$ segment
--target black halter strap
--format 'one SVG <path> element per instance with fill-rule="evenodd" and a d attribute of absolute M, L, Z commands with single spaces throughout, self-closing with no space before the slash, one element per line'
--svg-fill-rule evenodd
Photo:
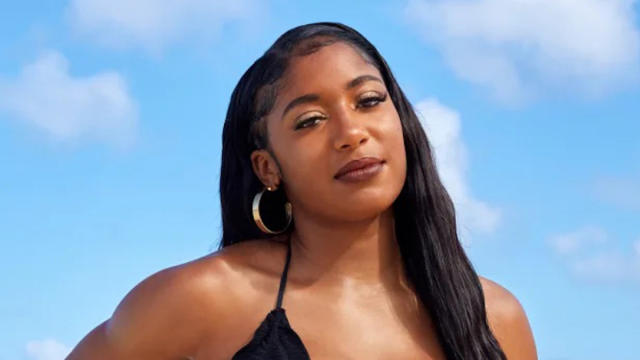
<path fill-rule="evenodd" d="M 286 259 L 283 272 L 280 281 L 276 306 L 276 310 L 281 308 L 284 291 L 286 286 L 288 270 L 291 256 L 291 236 L 289 235 L 287 242 L 287 252 Z"/>

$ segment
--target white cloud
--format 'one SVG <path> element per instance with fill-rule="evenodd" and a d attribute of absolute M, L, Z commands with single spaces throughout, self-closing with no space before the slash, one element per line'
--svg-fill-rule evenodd
<path fill-rule="evenodd" d="M 64 56 L 56 52 L 50 52 L 43 55 L 34 62 L 25 66 L 20 74 L 16 79 L 5 81 L 0 80 L 0 111 L 4 110 L 21 120 L 51 136 L 54 140 L 69 141 L 86 138 L 104 141 L 120 146 L 125 146 L 131 143 L 137 123 L 137 107 L 128 92 L 124 79 L 117 72 L 105 72 L 85 77 L 74 77 L 69 74 L 69 65 Z"/>
<path fill-rule="evenodd" d="M 632 250 L 628 253 L 615 247 L 606 231 L 600 227 L 592 226 L 587 226 L 569 233 L 556 235 L 549 238 L 548 243 L 573 275 L 584 280 L 602 283 L 620 283 L 625 282 L 640 283 L 640 239 L 631 245 Z"/>
<path fill-rule="evenodd" d="M 47 339 L 45 340 L 36 340 L 28 342 L 26 346 L 26 351 L 29 359 L 36 360 L 63 360 L 70 353 L 71 349 L 53 339 Z"/>
<path fill-rule="evenodd" d="M 465 238 L 470 235 L 466 231 L 476 231 L 486 233 L 491 233 L 498 227 L 501 217 L 501 211 L 475 198 L 471 193 L 467 182 L 466 175 L 468 164 L 466 147 L 460 136 L 461 125 L 459 115 L 453 110 L 441 104 L 436 99 L 428 99 L 418 103 L 415 107 L 433 149 L 439 174 L 455 205 L 459 224 L 462 232 L 461 238 Z"/>
<path fill-rule="evenodd" d="M 140 46 L 155 53 L 168 44 L 180 40 L 188 35 L 205 36 L 215 36 L 225 23 L 235 20 L 252 20 L 244 23 L 250 26 L 260 21 L 260 15 L 265 16 L 264 7 L 261 0 L 236 0 L 232 1 L 214 0 L 183 0 L 179 1 L 165 0 L 72 0 L 67 10 L 71 23 L 80 33 L 88 35 L 104 44 L 117 47 Z"/>
<path fill-rule="evenodd" d="M 596 196 L 601 200 L 629 210 L 640 210 L 640 179 L 605 177 L 595 180 L 593 185 L 593 189 Z"/>
<path fill-rule="evenodd" d="M 635 254 L 626 254 L 619 251 L 607 251 L 585 258 L 576 260 L 570 264 L 571 270 L 577 275 L 588 280 L 609 283 L 616 283 L 628 281 L 640 281 L 640 258 Z"/>
<path fill-rule="evenodd" d="M 604 92 L 639 77 L 640 34 L 635 24 L 634 0 L 447 0 L 410 0 L 404 10 L 406 18 L 427 40 L 441 50 L 445 59 L 458 77 L 490 89 L 498 99 L 506 101 L 521 101 L 553 89 L 573 90 L 592 95 Z"/>
<path fill-rule="evenodd" d="M 606 231 L 601 228 L 593 226 L 587 226 L 572 232 L 556 235 L 549 239 L 549 243 L 557 254 L 564 255 L 569 255 L 574 254 L 584 249 L 596 245 L 603 244 L 608 241 Z"/>

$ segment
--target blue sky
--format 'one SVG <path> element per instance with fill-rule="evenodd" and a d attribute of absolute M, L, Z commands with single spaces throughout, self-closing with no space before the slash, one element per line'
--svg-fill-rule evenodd
<path fill-rule="evenodd" d="M 439 171 L 457 206 L 461 237 L 478 273 L 502 284 L 518 297 L 528 314 L 541 360 L 637 359 L 640 352 L 637 329 L 640 314 L 640 19 L 636 0 L 541 0 L 526 2 L 499 0 L 326 1 L 303 5 L 296 2 L 247 0 L 228 2 L 189 0 L 173 6 L 169 1 L 73 0 L 5 3 L 0 14 L 0 238 L 1 244 L 0 359 L 59 360 L 91 329 L 108 317 L 122 298 L 138 282 L 158 270 L 202 256 L 216 247 L 220 234 L 218 187 L 221 130 L 230 94 L 241 74 L 282 32 L 294 26 L 315 21 L 340 21 L 358 29 L 378 47 L 421 116 L 436 151 Z"/>

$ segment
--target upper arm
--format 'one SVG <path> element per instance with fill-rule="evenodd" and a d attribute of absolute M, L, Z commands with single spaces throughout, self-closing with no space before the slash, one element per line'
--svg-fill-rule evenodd
<path fill-rule="evenodd" d="M 145 279 L 133 288 L 118 305 L 111 318 L 99 325 L 83 338 L 66 360 L 81 360 L 134 359 L 138 360 L 153 359 L 173 359 L 186 356 L 197 343 L 198 323 L 193 306 L 193 296 L 196 288 L 189 279 L 193 277 L 186 276 L 177 268 L 170 268 L 158 272 Z"/>
<path fill-rule="evenodd" d="M 516 297 L 506 289 L 498 284 L 485 278 L 481 278 L 481 282 L 485 295 L 485 303 L 487 312 L 487 316 L 491 330 L 498 341 L 508 360 L 537 360 L 537 353 L 533 334 L 527 317 L 523 307 Z"/>
<path fill-rule="evenodd" d="M 108 325 L 108 320 L 99 325 L 86 335 L 67 357 L 66 360 L 75 360 L 92 359 L 99 360 L 114 359 L 122 357 L 122 354 L 110 344 L 106 335 L 106 328 Z"/>

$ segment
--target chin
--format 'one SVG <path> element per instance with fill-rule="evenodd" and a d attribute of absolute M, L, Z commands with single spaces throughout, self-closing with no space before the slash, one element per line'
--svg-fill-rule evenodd
<path fill-rule="evenodd" d="M 370 194 L 363 196 L 358 196 L 360 195 L 336 200 L 340 204 L 333 206 L 332 216 L 339 216 L 348 221 L 359 221 L 373 218 L 390 209 L 397 197 L 390 194 L 378 194 L 378 196 L 372 196 Z"/>

